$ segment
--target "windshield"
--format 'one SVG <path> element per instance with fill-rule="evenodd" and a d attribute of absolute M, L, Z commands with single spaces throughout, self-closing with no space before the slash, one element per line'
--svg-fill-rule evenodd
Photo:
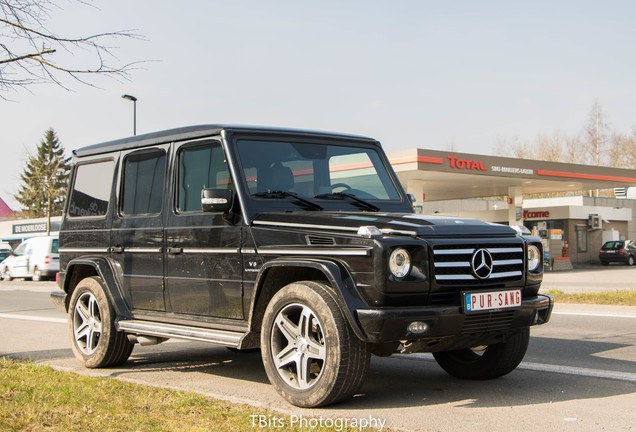
<path fill-rule="evenodd" d="M 281 192 L 290 193 L 302 198 L 316 200 L 328 200 L 341 199 L 350 195 L 361 200 L 398 201 L 400 196 L 376 149 L 343 145 L 294 142 L 238 140 L 237 147 L 242 167 L 243 175 L 251 195 L 261 199 L 283 199 L 290 196 L 272 193 Z"/>

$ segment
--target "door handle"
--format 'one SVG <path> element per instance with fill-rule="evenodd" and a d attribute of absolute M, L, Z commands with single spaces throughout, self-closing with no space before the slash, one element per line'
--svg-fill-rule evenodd
<path fill-rule="evenodd" d="M 174 254 L 174 255 L 183 253 L 183 248 L 179 247 L 168 247 L 166 250 L 168 254 Z"/>
<path fill-rule="evenodd" d="M 124 247 L 120 245 L 116 245 L 118 246 L 111 247 L 110 251 L 113 253 L 115 253 L 120 254 L 124 252 Z"/>

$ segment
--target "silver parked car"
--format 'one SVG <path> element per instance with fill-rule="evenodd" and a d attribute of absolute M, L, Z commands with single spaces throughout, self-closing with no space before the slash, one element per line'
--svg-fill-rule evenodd
<path fill-rule="evenodd" d="M 28 239 L 21 243 L 10 256 L 3 261 L 0 265 L 3 280 L 10 280 L 14 278 L 28 278 L 34 281 L 38 281 L 44 278 L 53 278 L 59 270 L 59 255 L 58 253 L 59 241 L 57 236 L 48 236 L 44 237 L 36 237 Z"/>

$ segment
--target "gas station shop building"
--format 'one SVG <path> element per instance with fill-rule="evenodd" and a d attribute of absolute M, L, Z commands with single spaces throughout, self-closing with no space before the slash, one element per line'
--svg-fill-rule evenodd
<path fill-rule="evenodd" d="M 420 149 L 389 152 L 389 159 L 407 193 L 414 193 L 416 211 L 421 213 L 475 218 L 489 222 L 526 227 L 544 239 L 544 247 L 552 261 L 563 259 L 575 264 L 598 264 L 599 249 L 605 241 L 614 240 L 636 239 L 636 225 L 633 220 L 636 207 L 636 197 L 629 194 L 636 191 L 636 170 L 581 165 L 469 154 Z M 624 191 L 625 197 L 598 197 L 580 196 L 582 190 L 595 195 L 597 190 L 615 189 L 619 192 Z M 566 192 L 574 197 L 527 199 L 528 194 L 546 194 Z"/>

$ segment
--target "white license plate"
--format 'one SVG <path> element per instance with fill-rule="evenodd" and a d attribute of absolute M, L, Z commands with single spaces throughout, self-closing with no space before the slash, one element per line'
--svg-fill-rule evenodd
<path fill-rule="evenodd" d="M 472 312 L 497 309 L 512 308 L 521 306 L 521 292 L 520 288 L 515 290 L 511 290 L 487 292 L 469 293 L 464 293 L 464 308 L 465 312 Z"/>

